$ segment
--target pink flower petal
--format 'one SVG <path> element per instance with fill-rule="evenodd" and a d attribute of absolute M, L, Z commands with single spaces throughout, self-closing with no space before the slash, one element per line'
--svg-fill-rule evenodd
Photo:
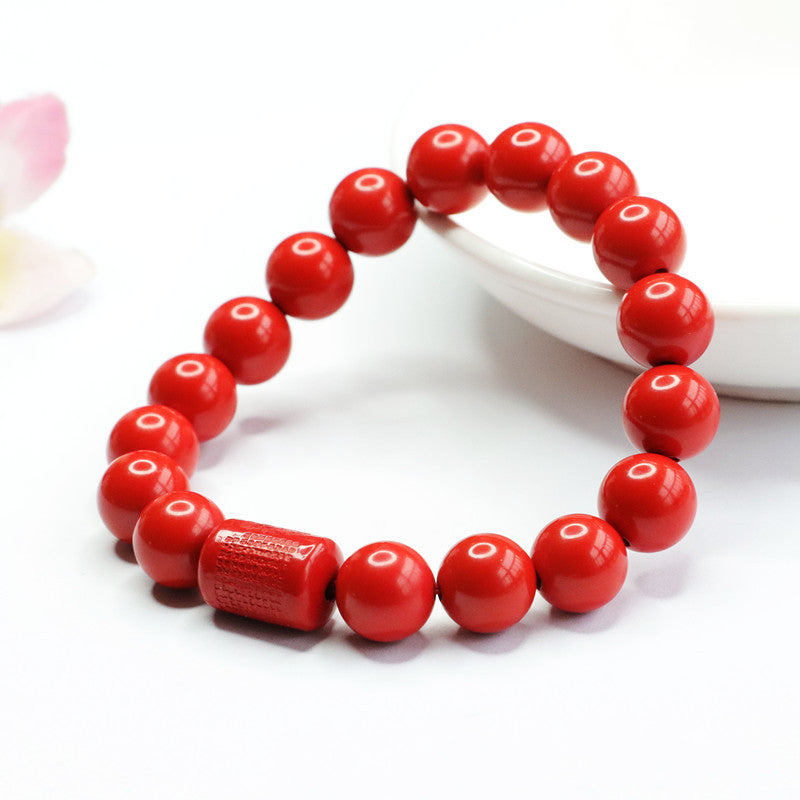
<path fill-rule="evenodd" d="M 22 322 L 37 316 L 55 307 L 90 278 L 94 270 L 90 261 L 79 252 L 62 248 L 18 230 L 2 228 L 0 232 L 0 326 Z"/>
<path fill-rule="evenodd" d="M 16 212 L 26 207 L 52 184 L 61 172 L 65 161 L 65 150 L 69 136 L 65 106 L 55 95 L 47 94 L 26 99 L 14 101 L 0 107 L 0 217 Z"/>

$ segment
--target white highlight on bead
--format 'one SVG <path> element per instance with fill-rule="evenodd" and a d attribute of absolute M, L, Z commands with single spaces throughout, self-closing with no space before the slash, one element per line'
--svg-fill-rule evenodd
<path fill-rule="evenodd" d="M 677 387 L 680 383 L 680 377 L 673 374 L 671 375 L 662 375 L 658 376 L 651 381 L 651 386 L 654 390 L 661 391 L 668 390 Z"/>
<path fill-rule="evenodd" d="M 371 554 L 370 555 L 367 560 L 370 565 L 379 567 L 386 566 L 396 563 L 399 557 L 394 553 L 388 550 L 378 550 Z"/>
<path fill-rule="evenodd" d="M 292 252 L 299 256 L 309 256 L 318 253 L 322 250 L 322 245 L 318 240 L 310 237 L 305 237 L 296 241 L 291 248 Z"/>
<path fill-rule="evenodd" d="M 153 412 L 148 412 L 137 419 L 137 427 L 144 430 L 153 430 L 163 427 L 166 423 L 165 418 L 160 414 Z"/>
<path fill-rule="evenodd" d="M 194 359 L 188 359 L 179 363 L 176 368 L 176 372 L 179 376 L 188 378 L 200 375 L 205 371 L 204 365 L 200 362 Z"/>
<path fill-rule="evenodd" d="M 462 143 L 464 138 L 460 132 L 448 129 L 437 133 L 433 138 L 432 142 L 435 147 L 439 149 L 445 149 L 454 147 Z"/>
<path fill-rule="evenodd" d="M 534 145 L 541 141 L 542 135 L 538 130 L 527 128 L 516 131 L 511 138 L 511 144 L 517 147 L 522 147 Z"/>
<path fill-rule="evenodd" d="M 253 319 L 259 316 L 260 312 L 259 307 L 250 302 L 242 302 L 233 307 L 231 311 L 231 317 L 237 320 L 246 320 Z"/>
<path fill-rule="evenodd" d="M 146 459 L 138 459 L 129 465 L 129 472 L 138 475 L 145 475 L 154 473 L 157 469 L 156 465 L 153 461 Z"/>
<path fill-rule="evenodd" d="M 629 222 L 634 222 L 643 219 L 649 215 L 649 210 L 645 205 L 638 203 L 634 203 L 627 206 L 620 212 L 619 217 L 622 221 Z"/>
<path fill-rule="evenodd" d="M 172 516 L 185 516 L 194 512 L 196 508 L 194 504 L 186 500 L 176 500 L 169 503 L 166 508 L 167 513 Z"/>
<path fill-rule="evenodd" d="M 648 463 L 640 463 L 630 468 L 627 473 L 627 476 L 632 479 L 637 480 L 649 478 L 656 474 L 657 470 L 655 465 Z"/>
<path fill-rule="evenodd" d="M 645 295 L 651 299 L 659 299 L 667 297 L 675 293 L 675 286 L 666 281 L 659 281 L 651 284 L 645 291 Z"/>
<path fill-rule="evenodd" d="M 381 175 L 373 173 L 368 173 L 358 177 L 353 185 L 360 191 L 375 191 L 384 188 L 385 184 L 385 179 Z"/>
<path fill-rule="evenodd" d="M 596 174 L 602 171 L 605 166 L 604 162 L 596 158 L 587 158 L 578 162 L 574 167 L 574 173 L 581 176 L 586 177 Z"/>
<path fill-rule="evenodd" d="M 497 553 L 497 549 L 496 546 L 488 542 L 480 542 L 472 545 L 468 551 L 468 555 L 473 558 L 480 559 L 489 558 Z"/>
<path fill-rule="evenodd" d="M 589 533 L 588 527 L 585 524 L 576 522 L 565 525 L 560 531 L 562 538 L 569 539 L 579 538 Z"/>

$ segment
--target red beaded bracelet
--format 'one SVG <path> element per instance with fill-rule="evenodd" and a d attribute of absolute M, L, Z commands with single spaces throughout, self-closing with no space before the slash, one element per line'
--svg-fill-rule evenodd
<path fill-rule="evenodd" d="M 541 123 L 521 123 L 502 132 L 491 145 L 471 129 L 458 125 L 440 125 L 423 134 L 410 149 L 406 182 L 390 171 L 371 167 L 350 174 L 334 189 L 329 208 L 333 237 L 305 231 L 283 240 L 270 255 L 265 275 L 271 299 L 236 297 L 213 311 L 204 331 L 204 353 L 178 355 L 157 368 L 149 387 L 149 404 L 125 414 L 113 428 L 107 445 L 110 463 L 99 486 L 100 515 L 113 535 L 131 544 L 139 564 L 155 582 L 175 589 L 198 586 L 204 600 L 217 609 L 301 630 L 316 630 L 328 621 L 336 604 L 349 627 L 368 639 L 393 642 L 417 632 L 429 617 L 437 595 L 452 620 L 472 632 L 491 633 L 511 627 L 527 613 L 537 589 L 555 608 L 584 613 L 606 604 L 619 592 L 627 573 L 627 548 L 648 553 L 668 548 L 685 536 L 696 514 L 696 493 L 690 477 L 677 462 L 701 452 L 717 433 L 720 406 L 712 385 L 689 367 L 707 348 L 715 325 L 712 310 L 701 290 L 676 273 L 685 253 L 685 235 L 677 215 L 664 203 L 638 195 L 634 175 L 621 160 L 600 151 L 574 155 L 562 134 Z M 236 409 L 236 384 L 259 384 L 277 374 L 288 358 L 292 338 L 286 316 L 317 320 L 338 311 L 351 293 L 353 270 L 349 252 L 378 256 L 399 248 L 411 236 L 417 219 L 415 200 L 434 212 L 452 215 L 476 206 L 489 191 L 509 207 L 529 212 L 548 208 L 557 225 L 572 237 L 590 242 L 600 272 L 622 293 L 616 329 L 624 349 L 646 370 L 634 380 L 623 401 L 623 424 L 628 437 L 641 451 L 612 466 L 599 488 L 598 515 L 566 514 L 543 527 L 530 553 L 503 535 L 481 533 L 462 540 L 447 553 L 436 577 L 421 556 L 403 543 L 379 542 L 362 547 L 342 563 L 341 551 L 330 539 L 226 517 L 212 501 L 189 490 L 188 480 L 197 465 L 199 443 L 219 435 L 231 421 Z"/>

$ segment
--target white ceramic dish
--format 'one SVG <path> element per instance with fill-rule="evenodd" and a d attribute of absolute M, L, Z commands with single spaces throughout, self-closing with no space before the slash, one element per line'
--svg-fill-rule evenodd
<path fill-rule="evenodd" d="M 690 246 L 682 272 L 704 290 L 715 308 L 717 325 L 712 345 L 696 366 L 724 394 L 763 399 L 800 401 L 800 258 L 797 244 L 800 162 L 794 155 L 800 128 L 794 106 L 800 79 L 800 25 L 783 29 L 778 18 L 769 26 L 743 18 L 729 29 L 724 42 L 707 38 L 719 23 L 717 16 L 696 19 L 696 28 L 681 32 L 683 45 L 679 53 L 635 54 L 637 43 L 629 42 L 601 60 L 587 90 L 587 76 L 563 69 L 550 81 L 532 78 L 530 60 L 490 51 L 470 74 L 461 67 L 455 80 L 440 70 L 412 94 L 399 117 L 392 143 L 392 166 L 403 175 L 408 151 L 418 135 L 437 123 L 460 122 L 478 129 L 489 141 L 511 123 L 534 120 L 549 123 L 565 134 L 575 153 L 596 148 L 621 156 L 636 173 L 641 194 L 659 197 L 676 210 L 686 226 Z M 540 328 L 576 346 L 630 368 L 632 364 L 616 339 L 615 318 L 619 298 L 596 271 L 589 246 L 573 241 L 557 230 L 546 212 L 533 215 L 514 213 L 490 197 L 480 207 L 450 219 L 422 211 L 422 221 L 448 242 L 468 254 L 475 278 L 494 297 Z M 539 43 L 535 59 L 555 59 L 546 42 Z M 591 49 L 597 43 L 590 36 L 578 46 Z M 593 31 L 603 45 L 603 31 Z M 751 58 L 742 62 L 743 47 Z"/>

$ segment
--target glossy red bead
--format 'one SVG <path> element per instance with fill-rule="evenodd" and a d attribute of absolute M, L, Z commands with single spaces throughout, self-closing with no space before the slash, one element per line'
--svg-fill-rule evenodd
<path fill-rule="evenodd" d="M 193 426 L 201 442 L 219 435 L 233 419 L 237 404 L 235 380 L 229 369 L 219 360 L 208 354 L 185 354 L 171 358 L 159 367 L 150 382 L 149 397 L 151 403 L 166 405 L 183 414 Z"/>
<path fill-rule="evenodd" d="M 433 573 L 420 555 L 408 546 L 393 542 L 379 542 L 360 548 L 343 563 L 336 580 L 336 603 L 345 622 L 356 632 L 367 639 L 383 642 L 397 641 L 416 633 L 428 619 L 435 603 L 436 589 Z"/>
<path fill-rule="evenodd" d="M 207 603 L 216 609 L 285 627 L 308 631 L 320 628 L 327 622 L 333 611 L 333 582 L 342 559 L 338 546 L 330 539 L 258 523 L 239 520 L 225 520 L 206 540 L 201 550 L 198 568 L 198 583 L 201 594 Z"/>
<path fill-rule="evenodd" d="M 266 273 L 266 280 L 272 300 L 287 315 L 305 319 L 318 319 L 331 315 L 343 305 L 349 296 L 354 282 L 354 274 L 351 260 L 346 250 L 337 240 L 320 233 L 306 232 L 292 235 L 280 243 L 269 257 Z"/>
<path fill-rule="evenodd" d="M 133 410 L 124 415 L 113 427 L 107 445 L 107 458 L 111 461 L 126 453 L 138 450 L 150 450 L 162 453 L 173 459 L 189 477 L 195 472 L 199 454 L 199 442 L 194 429 L 186 417 L 173 409 L 162 405 L 148 405 Z"/>
<path fill-rule="evenodd" d="M 591 241 L 598 218 L 612 204 L 625 197 L 636 194 L 637 186 L 632 172 L 620 159 L 605 153 L 592 151 L 574 155 L 566 159 L 553 173 L 547 188 L 547 200 L 551 215 L 558 226 L 569 235 L 583 241 Z"/>
<path fill-rule="evenodd" d="M 190 588 L 197 585 L 197 574 L 200 551 L 205 540 L 225 518 L 215 503 L 192 491 L 180 491 L 163 495 L 150 502 L 141 513 L 135 527 L 132 539 L 133 549 L 138 563 L 149 577 L 158 584 L 172 588 Z"/>
<path fill-rule="evenodd" d="M 686 251 L 686 238 L 682 224 L 674 211 L 662 202 L 648 197 L 632 196 L 618 201 L 604 210 L 598 219 L 594 229 L 592 244 L 593 253 L 597 266 L 610 283 L 624 292 L 641 279 L 656 272 L 676 272 L 680 267 Z"/>
<path fill-rule="evenodd" d="M 678 365 L 662 365 L 648 370 L 637 377 L 630 386 L 623 401 L 623 422 L 626 433 L 633 444 L 644 451 L 661 454 L 674 459 L 685 459 L 702 452 L 711 442 L 719 426 L 720 408 L 716 393 L 708 381 L 689 367 Z"/>
<path fill-rule="evenodd" d="M 463 125 L 449 124 L 434 127 L 420 136 L 412 146 L 407 163 L 407 184 L 413 194 L 421 204 L 433 211 L 444 214 L 452 214 L 462 212 L 477 205 L 487 194 L 484 170 L 488 147 L 486 142 L 477 132 Z"/>
<path fill-rule="evenodd" d="M 291 334 L 285 315 L 275 304 L 258 297 L 247 296 L 233 299 L 224 303 L 213 312 L 206 325 L 204 333 L 204 347 L 207 353 L 218 359 L 228 368 L 238 384 L 258 384 L 271 378 L 280 371 L 288 359 L 291 346 Z"/>
<path fill-rule="evenodd" d="M 388 170 L 377 168 L 365 168 L 352 173 L 342 180 L 335 189 L 329 204 L 329 211 L 332 229 L 339 242 L 349 251 L 367 255 L 382 255 L 394 251 L 403 245 L 412 234 L 417 218 L 417 214 L 412 194 L 401 178 Z"/>
<path fill-rule="evenodd" d="M 631 549 L 643 552 L 656 552 L 672 546 L 685 536 L 694 521 L 697 504 L 696 492 L 690 477 L 682 467 L 670 458 L 656 454 L 633 454 L 617 463 L 606 475 L 601 485 L 598 498 L 599 515 L 619 533 Z"/>
<path fill-rule="evenodd" d="M 556 519 L 543 529 L 534 543 L 532 557 L 539 584 L 540 594 L 555 607 L 568 612 L 587 612 L 603 606 L 616 596 L 623 585 L 627 572 L 627 552 L 621 536 L 606 522 L 598 517 L 582 514 L 571 514 Z"/>
<path fill-rule="evenodd" d="M 624 349 L 634 360 L 643 365 L 677 364 L 688 365 L 698 359 L 710 344 L 714 329 L 714 314 L 706 297 L 696 285 L 682 276 L 671 274 L 656 274 L 641 279 L 630 288 L 620 303 L 617 318 L 617 332 Z"/>
<path fill-rule="evenodd" d="M 504 630 L 519 622 L 531 606 L 536 590 L 536 577 L 530 556 L 518 545 L 506 537 L 494 534 L 481 534 L 468 537 L 457 544 L 448 552 L 438 572 L 437 581 L 440 599 L 449 616 L 462 627 L 477 633 L 492 633 Z"/>
<path fill-rule="evenodd" d="M 98 510 L 105 525 L 119 540 L 131 542 L 135 526 L 142 510 L 157 497 L 171 492 L 189 490 L 188 480 L 178 465 L 166 455 L 153 451 L 142 450 L 124 454 L 110 463 L 101 480 L 97 495 Z"/>
<path fill-rule="evenodd" d="M 519 211 L 529 212 L 543 210 L 547 205 L 547 187 L 552 174 L 571 154 L 570 146 L 561 134 L 549 126 L 539 123 L 521 123 L 510 127 L 498 135 L 490 146 L 486 166 L 486 181 L 489 191 L 505 205 Z"/>

